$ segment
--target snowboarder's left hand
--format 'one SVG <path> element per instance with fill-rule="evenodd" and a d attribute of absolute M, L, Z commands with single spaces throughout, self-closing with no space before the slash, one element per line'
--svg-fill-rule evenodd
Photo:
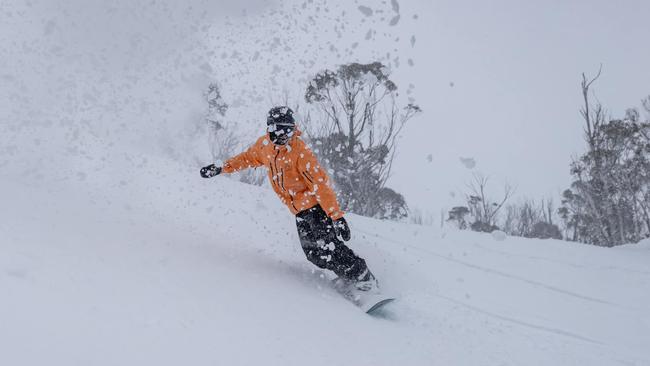
<path fill-rule="evenodd" d="M 207 166 L 202 168 L 201 167 L 200 173 L 203 178 L 210 178 L 220 174 L 222 169 L 221 167 L 217 167 L 215 164 L 211 164 Z"/>
<path fill-rule="evenodd" d="M 351 238 L 351 232 L 347 222 L 344 217 L 341 217 L 333 222 L 337 235 L 341 236 L 341 238 L 345 241 L 349 241 Z"/>

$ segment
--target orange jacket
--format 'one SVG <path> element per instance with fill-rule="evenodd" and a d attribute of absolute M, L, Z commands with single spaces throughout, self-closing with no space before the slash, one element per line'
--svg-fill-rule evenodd
<path fill-rule="evenodd" d="M 320 165 L 314 153 L 308 148 L 303 140 L 299 138 L 300 130 L 296 132 L 286 145 L 275 145 L 269 139 L 268 135 L 262 136 L 250 147 L 244 152 L 227 160 L 222 167 L 222 172 L 231 173 L 247 168 L 265 166 L 268 170 L 268 177 L 275 192 L 288 207 L 290 211 L 294 214 L 319 204 L 334 221 L 343 216 L 344 212 L 341 211 L 334 192 L 328 181 L 328 176 L 325 170 Z"/>

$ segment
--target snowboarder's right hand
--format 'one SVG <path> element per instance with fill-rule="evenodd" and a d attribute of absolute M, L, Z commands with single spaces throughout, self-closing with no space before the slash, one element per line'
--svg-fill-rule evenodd
<path fill-rule="evenodd" d="M 200 173 L 203 178 L 210 178 L 220 174 L 222 169 L 221 167 L 217 167 L 215 164 L 211 164 L 207 166 L 202 168 L 201 167 Z"/>

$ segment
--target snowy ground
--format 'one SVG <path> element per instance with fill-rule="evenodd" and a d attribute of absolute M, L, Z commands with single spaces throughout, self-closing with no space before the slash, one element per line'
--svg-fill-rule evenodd
<path fill-rule="evenodd" d="M 508 238 L 501 242 L 488 235 L 382 222 L 349 215 L 353 236 L 350 246 L 367 259 L 385 290 L 400 297 L 380 319 L 365 315 L 326 286 L 328 275 L 314 270 L 301 253 L 292 217 L 268 189 L 244 185 L 225 178 L 200 179 L 197 166 L 188 166 L 144 153 L 111 154 L 108 159 L 85 159 L 82 153 L 72 161 L 24 167 L 24 158 L 15 155 L 16 164 L 5 161 L 0 174 L 0 358 L 1 365 L 461 365 L 650 365 L 650 243 L 607 249 L 561 242 Z"/>
<path fill-rule="evenodd" d="M 406 130 L 394 171 L 404 177 L 392 187 L 406 195 L 412 205 L 438 210 L 443 204 L 430 204 L 464 180 L 475 165 L 501 178 L 515 171 L 524 183 L 543 166 L 566 172 L 566 165 L 551 164 L 543 147 L 549 140 L 574 152 L 581 127 L 566 127 L 580 101 L 575 78 L 604 50 L 614 59 L 603 60 L 607 74 L 598 93 L 623 112 L 626 101 L 641 95 L 643 56 L 635 69 L 625 51 L 633 43 L 634 27 L 647 24 L 629 17 L 645 13 L 616 5 L 618 14 L 594 3 L 587 11 L 569 1 L 564 8 L 506 4 L 466 5 L 455 3 L 389 1 L 380 6 L 370 1 L 141 1 L 0 1 L 0 145 L 0 366 L 179 365 L 374 365 L 544 365 L 650 365 L 650 243 L 607 249 L 561 242 L 508 238 L 378 221 L 348 215 L 354 236 L 349 246 L 366 258 L 385 290 L 400 297 L 380 319 L 367 316 L 326 286 L 329 274 L 314 270 L 300 249 L 292 216 L 269 189 L 247 186 L 223 177 L 203 181 L 197 171 L 208 162 L 204 92 L 210 83 L 218 80 L 231 107 L 226 119 L 244 141 L 263 128 L 265 111 L 273 104 L 302 100 L 306 81 L 317 71 L 347 62 L 379 60 L 391 66 L 403 97 L 416 99 L 426 114 Z M 551 100 L 536 123 L 529 116 L 539 100 Z M 608 42 L 582 42 L 581 29 L 588 29 L 591 38 Z M 483 110 L 508 118 L 485 121 Z M 541 185 L 553 187 L 550 170 Z M 548 124 L 551 120 L 562 124 L 562 134 Z M 595 19 L 608 27 L 588 27 Z M 620 64 L 629 69 L 627 78 L 620 73 Z M 565 44 L 551 41 L 559 34 Z M 559 24 L 550 33 L 546 24 Z"/>

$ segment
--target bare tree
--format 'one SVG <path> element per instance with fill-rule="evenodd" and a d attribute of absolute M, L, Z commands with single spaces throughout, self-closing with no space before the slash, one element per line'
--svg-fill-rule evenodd
<path fill-rule="evenodd" d="M 518 221 L 518 215 L 519 213 L 517 207 L 511 204 L 505 206 L 505 214 L 502 225 L 501 224 L 501 229 L 509 235 L 516 236 Z"/>
<path fill-rule="evenodd" d="M 474 219 L 473 227 L 476 227 L 477 231 L 492 231 L 496 226 L 496 219 L 499 212 L 503 206 L 514 193 L 514 189 L 507 183 L 504 187 L 503 198 L 499 201 L 494 201 L 488 196 L 486 191 L 489 178 L 475 172 L 473 179 L 468 185 L 470 192 L 468 199 L 470 211 Z"/>
<path fill-rule="evenodd" d="M 541 204 L 541 212 L 542 216 L 541 217 L 543 221 L 544 222 L 551 225 L 554 225 L 553 218 L 555 214 L 555 206 L 554 201 L 552 197 L 549 197 L 545 199 L 542 199 Z"/>
<path fill-rule="evenodd" d="M 467 196 L 467 200 L 470 213 L 474 221 L 471 225 L 472 230 L 479 231 L 490 232 L 497 229 L 496 223 L 499 212 L 510 197 L 514 194 L 514 190 L 510 185 L 505 184 L 503 197 L 500 201 L 495 201 L 490 198 L 486 192 L 489 178 L 475 172 L 472 182 L 468 183 L 468 188 L 470 192 Z"/>
<path fill-rule="evenodd" d="M 595 107 L 591 107 L 590 104 L 589 90 L 592 84 L 601 76 L 602 70 L 602 64 L 597 73 L 593 78 L 589 78 L 582 72 L 582 78 L 581 87 L 584 104 L 580 112 L 585 122 L 584 133 L 591 149 L 595 148 L 596 144 L 596 131 L 601 124 L 605 123 L 605 112 L 601 104 L 597 103 Z"/>

